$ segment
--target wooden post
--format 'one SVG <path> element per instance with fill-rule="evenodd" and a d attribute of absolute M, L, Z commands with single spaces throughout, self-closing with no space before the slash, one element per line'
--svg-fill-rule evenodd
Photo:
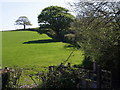
<path fill-rule="evenodd" d="M 97 67 L 97 88 L 100 90 L 101 90 L 101 68 L 99 64 Z"/>
<path fill-rule="evenodd" d="M 0 90 L 2 90 L 2 70 L 0 70 Z"/>
<path fill-rule="evenodd" d="M 93 63 L 93 71 L 96 72 L 96 70 L 97 66 L 95 60 Z"/>
<path fill-rule="evenodd" d="M 120 89 L 120 69 L 119 68 L 115 68 L 113 67 L 111 71 L 111 76 L 112 74 L 111 81 L 111 88 L 114 89 Z"/>

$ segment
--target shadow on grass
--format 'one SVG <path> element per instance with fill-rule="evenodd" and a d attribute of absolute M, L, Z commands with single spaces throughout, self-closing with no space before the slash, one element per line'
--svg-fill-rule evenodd
<path fill-rule="evenodd" d="M 46 39 L 44 40 L 37 40 L 25 42 L 22 44 L 34 44 L 45 43 L 49 43 L 58 42 L 60 41 L 56 41 L 51 39 Z"/>

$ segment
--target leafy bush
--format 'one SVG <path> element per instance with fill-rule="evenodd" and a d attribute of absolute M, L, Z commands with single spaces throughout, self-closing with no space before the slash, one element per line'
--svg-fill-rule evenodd
<path fill-rule="evenodd" d="M 39 84 L 38 88 L 40 88 L 42 90 L 53 88 L 54 90 L 54 88 L 57 89 L 72 88 L 76 89 L 80 86 L 78 86 L 80 82 L 80 78 L 84 75 L 79 69 L 71 67 L 69 62 L 67 66 L 66 66 L 61 63 L 60 65 L 56 66 L 49 66 L 49 68 L 48 72 L 40 72 L 37 74 L 35 74 L 36 77 L 37 75 L 40 79 L 41 77 L 42 82 L 43 83 Z M 30 77 L 34 76 L 33 74 L 31 75 L 30 76 Z"/>

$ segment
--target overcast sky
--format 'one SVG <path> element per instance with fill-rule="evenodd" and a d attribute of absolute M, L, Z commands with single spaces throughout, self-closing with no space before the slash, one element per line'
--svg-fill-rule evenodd
<path fill-rule="evenodd" d="M 40 11 L 46 7 L 53 5 L 61 6 L 66 8 L 69 9 L 69 7 L 68 2 L 72 2 L 76 0 L 2 0 L 0 3 L 0 23 L 3 23 L 1 24 L 0 25 L 0 30 L 9 30 L 14 29 L 23 28 L 23 26 L 18 26 L 14 25 L 16 20 L 17 20 L 19 16 L 27 16 L 30 21 L 31 21 L 32 25 L 32 27 L 38 27 L 37 18 L 37 16 L 42 12 Z M 30 28 L 29 25 L 28 28 Z M 74 14 L 73 12 L 72 14 Z"/>

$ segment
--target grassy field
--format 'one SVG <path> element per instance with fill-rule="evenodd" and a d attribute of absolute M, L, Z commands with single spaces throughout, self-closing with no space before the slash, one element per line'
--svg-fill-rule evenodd
<path fill-rule="evenodd" d="M 23 71 L 20 81 L 20 84 L 23 85 L 30 85 L 35 82 L 33 82 L 28 75 L 31 74 L 36 73 L 39 71 L 43 71 L 46 69 L 41 67 L 47 67 L 51 65 L 57 65 L 66 60 L 70 53 L 72 52 L 73 48 L 65 48 L 66 44 L 67 46 L 68 44 L 60 42 L 56 42 L 52 41 L 52 39 L 47 36 L 48 35 L 42 34 L 43 35 L 36 33 L 38 32 L 28 31 L 4 31 L 6 32 L 2 32 L 2 67 L 10 67 L 14 68 L 14 66 L 17 66 L 28 70 Z M 76 50 L 73 54 L 69 59 L 69 62 L 72 64 L 81 64 L 84 57 L 83 52 L 82 50 Z"/>
<path fill-rule="evenodd" d="M 72 50 L 72 48 L 65 48 L 66 43 L 58 42 L 53 42 L 47 35 L 43 34 L 42 35 L 37 33 L 38 32 L 26 31 L 5 31 L 7 32 L 2 32 L 2 67 L 8 66 L 6 67 L 12 67 L 17 66 L 26 68 L 26 67 L 28 68 L 33 67 L 31 68 L 46 67 L 52 65 L 56 65 L 61 63 L 62 62 L 66 60 L 66 59 L 69 55 Z M 81 64 L 82 61 L 84 57 L 82 54 L 83 54 L 83 51 L 78 50 L 76 51 L 75 51 L 71 57 L 70 56 L 69 62 L 73 64 Z"/>

